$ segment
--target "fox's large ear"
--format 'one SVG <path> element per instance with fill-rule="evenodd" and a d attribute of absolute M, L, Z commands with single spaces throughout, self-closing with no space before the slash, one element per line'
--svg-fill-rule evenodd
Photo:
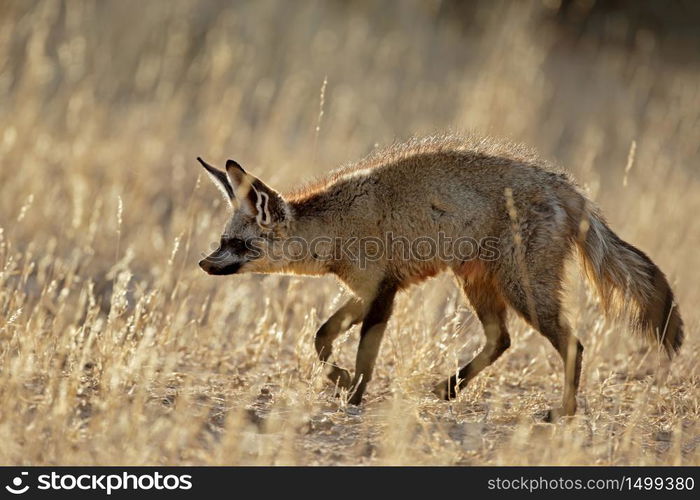
<path fill-rule="evenodd" d="M 268 229 L 285 219 L 286 212 L 286 204 L 281 195 L 257 178 L 249 174 L 234 160 L 229 159 L 226 163 L 226 172 L 230 183 L 233 188 L 234 196 L 240 207 L 254 217 L 261 228 Z"/>
<path fill-rule="evenodd" d="M 208 175 L 212 180 L 212 181 L 222 193 L 229 205 L 233 204 L 234 191 L 225 172 L 219 170 L 205 162 L 201 157 L 197 157 L 197 159 L 205 169 Z"/>

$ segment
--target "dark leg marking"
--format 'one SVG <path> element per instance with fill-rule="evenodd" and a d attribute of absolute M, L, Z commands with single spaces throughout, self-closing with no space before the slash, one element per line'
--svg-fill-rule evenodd
<path fill-rule="evenodd" d="M 362 324 L 360 341 L 357 352 L 355 374 L 352 384 L 352 395 L 349 401 L 352 404 L 357 405 L 361 403 L 364 392 L 368 383 L 372 377 L 374 367 L 385 329 L 393 308 L 393 302 L 399 286 L 393 280 L 385 279 L 380 283 L 376 296 L 372 301 Z"/>

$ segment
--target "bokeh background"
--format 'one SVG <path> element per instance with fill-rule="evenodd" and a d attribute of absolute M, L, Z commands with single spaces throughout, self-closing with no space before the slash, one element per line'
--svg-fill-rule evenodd
<path fill-rule="evenodd" d="M 0 397 L 0 462 L 7 464 L 378 464 L 659 464 L 700 463 L 697 283 L 700 278 L 700 4 L 689 0 L 395 1 L 80 1 L 1 0 L 0 5 Z M 569 289 L 569 313 L 586 350 L 580 415 L 559 425 L 540 424 L 541 413 L 559 399 L 562 369 L 556 354 L 537 334 L 513 317 L 514 348 L 451 404 L 431 398 L 429 388 L 475 354 L 483 340 L 480 327 L 449 278 L 438 278 L 401 296 L 364 408 L 348 408 L 324 382 L 312 348 L 313 332 L 341 301 L 344 293 L 333 279 L 247 276 L 214 279 L 197 270 L 196 261 L 217 240 L 227 216 L 226 207 L 193 159 L 199 155 L 218 165 L 231 157 L 281 191 L 398 140 L 445 131 L 470 132 L 527 143 L 574 175 L 600 205 L 617 233 L 649 254 L 672 279 L 687 326 L 688 343 L 672 366 L 630 337 L 623 326 L 607 323 L 574 268 Z M 354 329 L 339 340 L 341 362 L 351 365 L 358 334 Z"/>

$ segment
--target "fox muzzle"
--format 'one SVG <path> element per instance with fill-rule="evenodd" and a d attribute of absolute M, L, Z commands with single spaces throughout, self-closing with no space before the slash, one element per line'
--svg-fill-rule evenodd
<path fill-rule="evenodd" d="M 239 270 L 243 263 L 238 262 L 226 264 L 224 265 L 220 262 L 214 262 L 205 258 L 199 262 L 199 266 L 206 272 L 211 275 L 228 275 L 235 274 Z"/>

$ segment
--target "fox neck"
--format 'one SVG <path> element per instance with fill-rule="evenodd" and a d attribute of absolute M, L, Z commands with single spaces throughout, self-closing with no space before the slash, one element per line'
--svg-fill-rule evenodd
<path fill-rule="evenodd" d="M 319 237 L 328 238 L 332 241 L 333 236 L 326 231 L 318 219 L 314 217 L 304 217 L 300 219 L 295 219 L 289 224 L 287 236 L 303 243 L 304 250 L 300 256 L 295 256 L 288 261 L 285 266 L 285 271 L 295 274 L 319 276 L 329 273 L 332 269 L 332 261 L 322 255 L 324 253 L 317 250 L 313 245 L 313 241 L 318 241 Z"/>
<path fill-rule="evenodd" d="M 337 264 L 334 260 L 332 245 L 340 235 L 338 231 L 337 225 L 327 222 L 338 219 L 336 214 L 314 211 L 310 213 L 305 209 L 304 203 L 298 204 L 290 203 L 289 208 L 291 217 L 285 232 L 287 238 L 293 238 L 304 243 L 305 250 L 300 258 L 294 258 L 285 263 L 285 272 L 304 275 L 321 275 L 332 273 Z"/>

